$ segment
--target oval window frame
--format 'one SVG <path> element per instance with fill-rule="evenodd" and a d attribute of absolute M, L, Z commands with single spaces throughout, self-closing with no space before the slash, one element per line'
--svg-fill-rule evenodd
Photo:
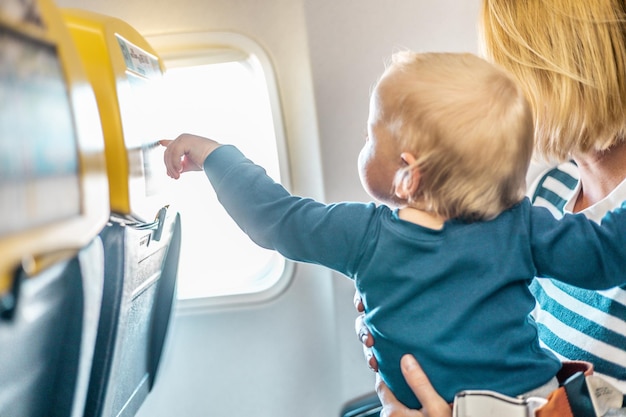
<path fill-rule="evenodd" d="M 290 189 L 289 163 L 282 109 L 274 69 L 268 56 L 260 45 L 246 36 L 231 32 L 186 32 L 182 33 L 146 35 L 146 40 L 155 49 L 167 68 L 171 68 L 237 61 L 246 61 L 254 68 L 258 68 L 263 76 L 267 89 L 267 94 L 270 104 L 275 136 L 279 172 L 282 185 Z M 177 314 L 190 314 L 213 308 L 234 305 L 268 302 L 281 294 L 289 285 L 294 275 L 295 263 L 283 258 L 282 272 L 277 279 L 266 287 L 255 291 L 220 295 L 211 295 L 195 298 L 183 298 L 176 301 Z"/>

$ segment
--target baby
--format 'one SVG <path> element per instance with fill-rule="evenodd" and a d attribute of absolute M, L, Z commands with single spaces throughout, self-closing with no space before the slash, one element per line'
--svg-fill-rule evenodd
<path fill-rule="evenodd" d="M 604 289 L 623 283 L 622 267 L 626 262 L 626 213 L 621 210 L 609 214 L 600 226 L 579 215 L 567 215 L 558 221 L 545 209 L 532 207 L 525 195 L 525 177 L 533 147 L 533 117 L 522 92 L 506 72 L 471 54 L 397 52 L 371 94 L 367 138 L 357 163 L 363 187 L 381 204 L 348 202 L 327 204 L 292 195 L 266 175 L 264 170 L 244 157 L 236 148 L 186 133 L 173 140 L 163 140 L 168 175 L 176 179 L 185 171 L 204 170 L 224 207 L 247 235 L 262 247 L 276 250 L 291 260 L 325 265 L 353 279 L 365 305 L 365 320 L 376 341 L 374 349 L 381 377 L 398 399 L 411 408 L 421 407 L 399 370 L 400 357 L 409 352 L 416 357 L 438 392 L 450 403 L 458 391 L 469 389 L 489 389 L 509 395 L 546 395 L 557 387 L 555 375 L 562 365 L 554 355 L 540 347 L 535 325 L 529 314 L 536 303 L 527 286 L 534 276 L 551 277 L 585 288 Z"/>

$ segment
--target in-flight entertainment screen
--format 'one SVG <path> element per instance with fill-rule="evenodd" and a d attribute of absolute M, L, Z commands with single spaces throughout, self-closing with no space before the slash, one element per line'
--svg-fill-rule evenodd
<path fill-rule="evenodd" d="M 79 164 L 76 133 L 69 93 L 63 70 L 56 48 L 42 41 L 30 38 L 8 29 L 0 29 L 0 214 L 0 236 L 10 234 L 76 216 L 81 213 L 81 197 L 79 175 Z"/>

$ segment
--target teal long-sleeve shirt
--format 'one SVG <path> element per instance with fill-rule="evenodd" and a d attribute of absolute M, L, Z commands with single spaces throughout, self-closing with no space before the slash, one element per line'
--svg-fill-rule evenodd
<path fill-rule="evenodd" d="M 414 409 L 421 406 L 402 377 L 399 365 L 402 354 L 412 353 L 420 363 L 436 389 L 450 403 L 457 392 L 466 389 L 490 389 L 509 395 L 518 395 L 542 385 L 552 378 L 560 368 L 560 363 L 553 355 L 539 346 L 536 326 L 529 314 L 536 303 L 527 286 L 534 276 L 553 277 L 584 288 L 602 289 L 621 284 L 626 257 L 626 211 L 619 210 L 607 216 L 601 226 L 579 215 L 567 215 L 559 222 L 545 209 L 532 207 L 527 198 L 491 221 L 467 223 L 459 220 L 448 220 L 440 231 L 400 220 L 396 211 L 384 205 L 357 203 L 326 204 L 292 195 L 232 146 L 221 146 L 205 159 L 204 170 L 216 191 L 219 201 L 246 234 L 261 247 L 276 250 L 288 259 L 324 265 L 353 279 L 365 305 L 365 319 L 375 340 L 374 351 L 382 378 L 399 400 Z"/>

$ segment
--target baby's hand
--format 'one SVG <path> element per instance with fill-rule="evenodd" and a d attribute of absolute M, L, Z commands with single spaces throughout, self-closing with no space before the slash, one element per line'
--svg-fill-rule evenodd
<path fill-rule="evenodd" d="M 208 155 L 220 146 L 219 142 L 206 138 L 189 134 L 182 134 L 174 140 L 160 140 L 159 143 L 166 148 L 164 155 L 164 160 L 167 171 L 167 175 L 174 179 L 178 179 L 181 173 L 189 171 L 202 171 L 204 162 Z"/>

